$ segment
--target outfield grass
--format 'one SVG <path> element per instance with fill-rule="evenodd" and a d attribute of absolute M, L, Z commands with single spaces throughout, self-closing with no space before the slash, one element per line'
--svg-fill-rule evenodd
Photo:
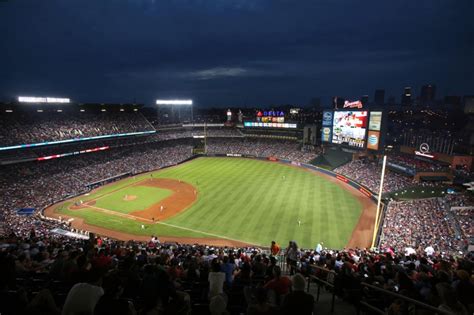
<path fill-rule="evenodd" d="M 197 201 L 188 209 L 165 221 L 169 226 L 161 224 L 146 225 L 146 229 L 142 230 L 139 223 L 125 218 L 115 217 L 89 209 L 72 211 L 67 209 L 67 204 L 61 207 L 60 212 L 84 218 L 88 223 L 135 234 L 146 235 L 155 234 L 159 235 L 189 237 L 214 237 L 218 235 L 237 240 L 268 246 L 272 239 L 285 246 L 289 240 L 296 240 L 301 247 L 314 247 L 317 242 L 324 242 L 326 247 L 341 248 L 346 245 L 358 220 L 363 207 L 358 200 L 347 191 L 338 185 L 308 171 L 278 163 L 239 158 L 205 158 L 196 159 L 178 166 L 154 172 L 153 178 L 171 178 L 185 181 L 195 186 L 199 192 Z M 151 176 L 146 174 L 127 179 L 99 189 L 92 194 L 79 198 L 86 200 L 109 193 L 121 199 L 125 195 L 120 188 Z"/>

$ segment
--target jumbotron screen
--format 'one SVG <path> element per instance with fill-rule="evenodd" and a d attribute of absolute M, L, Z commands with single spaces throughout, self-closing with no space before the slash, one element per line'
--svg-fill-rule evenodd
<path fill-rule="evenodd" d="M 367 121 L 368 111 L 335 111 L 334 114 L 333 120 L 332 143 L 337 144 L 344 144 L 355 147 L 360 148 L 364 148 L 366 135 L 367 125 Z"/>

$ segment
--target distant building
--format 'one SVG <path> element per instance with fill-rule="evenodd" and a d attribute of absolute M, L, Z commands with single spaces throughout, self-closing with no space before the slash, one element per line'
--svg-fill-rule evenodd
<path fill-rule="evenodd" d="M 422 105 L 427 102 L 432 102 L 435 100 L 436 88 L 436 87 L 437 86 L 428 84 L 429 85 L 423 85 L 421 89 L 420 98 Z"/>
<path fill-rule="evenodd" d="M 315 97 L 310 100 L 310 104 L 313 108 L 318 109 L 320 109 L 321 105 L 321 99 L 319 97 Z"/>
<path fill-rule="evenodd" d="M 335 96 L 333 99 L 333 108 L 336 109 L 342 109 L 344 105 L 346 99 L 343 97 Z"/>
<path fill-rule="evenodd" d="M 474 114 L 474 95 L 465 95 L 463 99 L 464 107 L 464 113 L 469 114 Z"/>
<path fill-rule="evenodd" d="M 379 106 L 383 106 L 385 102 L 385 90 L 381 89 L 377 89 L 375 92 L 374 100 L 376 105 Z"/>
<path fill-rule="evenodd" d="M 461 97 L 459 96 L 445 96 L 444 100 L 443 105 L 446 106 L 450 108 L 461 108 Z"/>
<path fill-rule="evenodd" d="M 368 105 L 369 101 L 369 96 L 367 95 L 363 95 L 361 98 L 361 102 L 365 108 Z"/>
<path fill-rule="evenodd" d="M 402 95 L 401 102 L 402 106 L 411 106 L 412 104 L 412 91 L 411 87 L 406 87 L 404 88 L 404 92 Z"/>
<path fill-rule="evenodd" d="M 396 101 L 394 96 L 390 96 L 388 99 L 387 104 L 391 106 L 395 105 Z"/>

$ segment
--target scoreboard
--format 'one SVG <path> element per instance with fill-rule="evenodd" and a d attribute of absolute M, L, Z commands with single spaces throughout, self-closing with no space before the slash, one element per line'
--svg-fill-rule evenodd
<path fill-rule="evenodd" d="M 378 111 L 348 110 L 342 111 L 327 111 L 323 112 L 321 135 L 322 142 L 331 143 L 360 149 L 379 150 L 380 146 L 380 139 L 382 124 L 382 112 Z"/>
<path fill-rule="evenodd" d="M 353 147 L 363 148 L 365 144 L 366 131 L 367 123 L 367 119 L 368 111 L 338 111 L 334 113 L 333 122 L 332 139 L 332 143 L 337 144 L 346 144 Z"/>

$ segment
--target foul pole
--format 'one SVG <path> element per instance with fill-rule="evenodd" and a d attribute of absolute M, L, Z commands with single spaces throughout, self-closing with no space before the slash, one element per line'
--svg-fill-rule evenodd
<path fill-rule="evenodd" d="M 382 195 L 383 191 L 384 175 L 385 177 L 386 162 L 387 156 L 385 155 L 384 154 L 383 159 L 382 171 L 381 175 L 378 199 L 376 212 L 374 229 L 373 233 L 372 248 L 376 245 L 375 244 L 379 223 L 380 225 L 379 218 L 380 210 Z"/>
<path fill-rule="evenodd" d="M 204 126 L 204 154 L 207 154 L 207 124 L 205 121 Z"/>

